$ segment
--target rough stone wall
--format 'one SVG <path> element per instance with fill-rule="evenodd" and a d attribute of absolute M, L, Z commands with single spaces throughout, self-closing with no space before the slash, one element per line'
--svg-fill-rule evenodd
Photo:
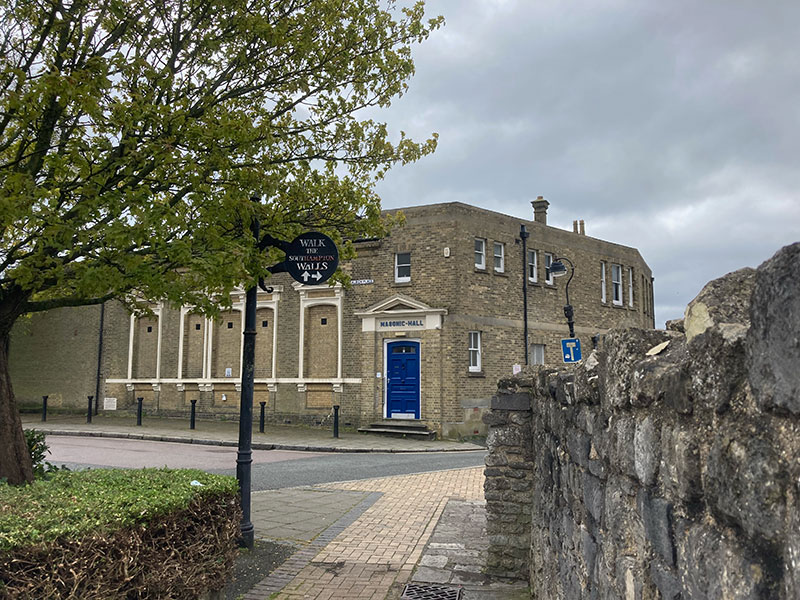
<path fill-rule="evenodd" d="M 684 321 L 669 323 L 669 331 L 615 330 L 604 336 L 598 349 L 573 371 L 534 370 L 503 388 L 531 386 L 529 434 L 506 435 L 514 412 L 496 410 L 487 418 L 491 427 L 486 489 L 490 536 L 498 543 L 524 526 L 526 518 L 503 502 L 530 505 L 529 562 L 510 563 L 507 555 L 496 551 L 490 564 L 501 575 L 511 566 L 530 579 L 533 598 L 717 599 L 800 599 L 800 274 L 800 243 L 781 250 L 757 270 L 743 269 L 708 284 L 687 309 Z M 532 447 L 532 493 L 523 499 L 509 495 L 496 503 L 489 498 L 500 490 L 499 468 L 516 442 L 520 454 Z"/>

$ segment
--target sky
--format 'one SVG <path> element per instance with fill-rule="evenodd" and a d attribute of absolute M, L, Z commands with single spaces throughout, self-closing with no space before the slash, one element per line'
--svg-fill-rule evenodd
<path fill-rule="evenodd" d="M 416 73 L 406 94 L 377 116 L 420 141 L 437 131 L 440 140 L 436 153 L 413 164 L 392 169 L 377 188 L 385 208 L 457 201 L 532 220 L 531 201 L 541 195 L 549 201 L 548 224 L 572 231 L 572 220 L 585 219 L 587 235 L 638 248 L 655 275 L 656 327 L 683 315 L 686 306 L 708 281 L 740 268 L 758 266 L 785 245 L 800 240 L 800 2 L 795 0 L 426 0 L 427 13 L 444 15 L 447 24 L 414 50 Z"/>

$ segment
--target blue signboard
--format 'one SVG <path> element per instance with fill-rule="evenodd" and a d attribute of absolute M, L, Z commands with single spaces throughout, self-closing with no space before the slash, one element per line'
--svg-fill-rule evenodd
<path fill-rule="evenodd" d="M 563 360 L 564 363 L 576 363 L 580 361 L 582 357 L 580 339 L 576 338 L 567 338 L 561 340 Z"/>

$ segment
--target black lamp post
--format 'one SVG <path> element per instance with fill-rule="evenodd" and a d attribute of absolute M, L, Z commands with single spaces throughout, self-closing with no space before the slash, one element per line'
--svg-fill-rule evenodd
<path fill-rule="evenodd" d="M 550 264 L 550 274 L 555 278 L 566 274 L 567 269 L 563 262 L 564 260 L 569 264 L 570 270 L 570 275 L 565 287 L 566 301 L 564 308 L 564 314 L 567 319 L 571 338 L 575 338 L 573 317 L 574 312 L 569 300 L 569 285 L 574 275 L 574 265 L 567 257 L 558 257 Z"/>
<path fill-rule="evenodd" d="M 254 390 L 254 363 L 256 327 L 257 288 L 252 284 L 246 291 L 245 314 L 241 384 L 239 430 L 238 447 L 236 465 L 236 473 L 239 484 L 242 515 L 240 531 L 241 535 L 241 544 L 249 549 L 254 548 L 254 526 L 250 519 L 251 499 L 252 432 L 252 410 Z M 260 226 L 258 218 L 254 216 L 251 225 L 251 233 L 258 243 Z M 254 196 L 250 199 L 254 202 L 260 202 L 260 197 Z"/>

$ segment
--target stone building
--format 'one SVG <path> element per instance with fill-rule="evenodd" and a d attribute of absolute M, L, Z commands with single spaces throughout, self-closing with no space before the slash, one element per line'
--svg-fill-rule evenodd
<path fill-rule="evenodd" d="M 575 313 L 575 333 L 588 351 L 594 335 L 619 326 L 654 327 L 652 273 L 636 249 L 589 237 L 577 223 L 570 232 L 547 225 L 547 200 L 534 200 L 532 222 L 455 202 L 402 209 L 407 222 L 383 239 L 357 242 L 357 258 L 341 265 L 351 278 L 351 287 L 301 285 L 282 273 L 271 278 L 272 293 L 258 292 L 258 305 L 254 403 L 264 402 L 268 422 L 322 424 L 330 418 L 332 405 L 339 404 L 344 425 L 361 426 L 386 418 L 416 419 L 447 438 L 483 430 L 480 418 L 499 379 L 525 363 L 523 327 L 523 277 L 527 278 L 530 363 L 561 363 L 561 339 L 569 336 L 564 313 L 566 277 L 553 278 L 547 268 L 556 257 L 566 257 L 576 266 L 569 290 Z M 100 307 L 65 309 L 35 316 L 13 335 L 12 375 L 18 399 L 30 404 L 49 393 L 51 404 L 82 405 L 97 388 L 102 399 L 115 398 L 117 410 L 132 407 L 141 396 L 146 410 L 166 414 L 185 414 L 194 398 L 200 414 L 229 415 L 238 414 L 244 301 L 244 293 L 233 295 L 233 309 L 214 322 L 185 308 L 156 307 L 154 317 L 135 317 L 113 302 L 105 306 L 101 322 Z M 521 224 L 529 231 L 525 257 L 520 237 Z"/>

